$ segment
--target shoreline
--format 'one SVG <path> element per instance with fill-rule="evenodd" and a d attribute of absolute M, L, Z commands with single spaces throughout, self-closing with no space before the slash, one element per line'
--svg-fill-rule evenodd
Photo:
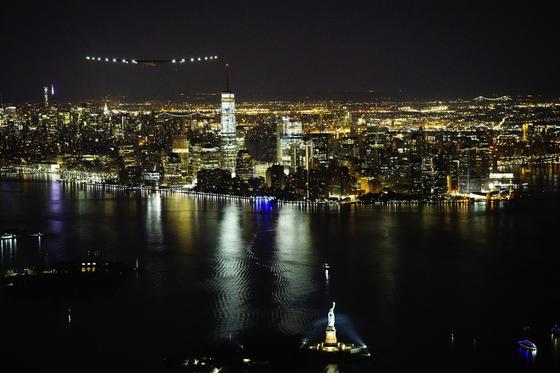
<path fill-rule="evenodd" d="M 319 206 L 327 206 L 338 207 L 348 205 L 361 206 L 459 206 L 481 204 L 500 204 L 512 201 L 512 199 L 501 199 L 493 200 L 468 198 L 470 199 L 455 199 L 434 201 L 391 199 L 381 201 L 365 202 L 358 200 L 343 201 L 337 200 L 320 201 L 298 200 L 283 200 L 273 196 L 243 196 L 202 192 L 198 192 L 190 189 L 182 188 L 162 188 L 143 186 L 130 186 L 119 184 L 115 184 L 98 181 L 91 181 L 101 179 L 106 173 L 93 174 L 82 171 L 53 171 L 39 170 L 31 168 L 19 168 L 8 172 L 0 171 L 0 179 L 5 176 L 12 175 L 16 176 L 31 175 L 52 178 L 51 181 L 58 182 L 62 184 L 75 185 L 85 185 L 91 187 L 97 188 L 130 192 L 141 192 L 167 194 L 181 194 L 196 197 L 210 198 L 219 200 L 242 201 L 252 203 L 269 203 L 278 205 Z M 62 178 L 54 179 L 58 176 L 65 173 L 71 173 L 79 175 L 87 175 L 87 178 L 83 178 L 75 177 L 71 179 Z"/>

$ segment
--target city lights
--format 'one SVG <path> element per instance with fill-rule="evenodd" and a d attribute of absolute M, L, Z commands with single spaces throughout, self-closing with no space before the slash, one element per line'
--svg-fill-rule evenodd
<path fill-rule="evenodd" d="M 53 104 L 52 85 L 43 89 L 44 102 L 42 107 L 17 114 L 5 109 L 0 116 L 0 128 L 10 121 L 23 121 L 38 109 L 42 126 L 31 126 L 35 131 L 46 127 L 48 139 L 56 139 L 63 144 L 60 155 L 77 166 L 88 160 L 66 154 L 90 151 L 76 149 L 72 144 L 105 148 L 108 156 L 111 149 L 119 153 L 111 156 L 122 166 L 104 177 L 126 185 L 187 189 L 198 192 L 250 197 L 264 195 L 277 199 L 312 202 L 345 201 L 355 203 L 445 203 L 510 200 L 523 192 L 528 169 L 541 163 L 558 164 L 560 129 L 554 119 L 560 114 L 560 102 L 539 100 L 529 97 L 480 98 L 434 102 L 345 103 L 331 102 L 237 102 L 228 80 L 219 104 L 191 106 L 186 110 L 179 105 L 156 108 L 154 118 L 126 103 L 103 103 L 100 117 L 95 107 L 69 107 Z M 178 123 L 189 120 L 188 133 L 178 129 L 167 139 L 156 136 L 167 123 Z M 76 141 L 80 134 L 72 130 L 77 112 L 83 127 L 97 136 Z M 147 151 L 168 154 L 158 163 L 148 163 L 140 156 Z M 10 149 L 22 149 L 17 135 L 7 138 Z M 46 158 L 34 166 L 38 169 L 53 169 Z M 87 173 L 72 174 L 71 168 L 61 165 L 72 178 L 86 177 Z M 531 151 L 534 142 L 539 142 L 545 151 Z M 122 59 L 122 63 L 139 64 L 144 60 Z M 63 132 L 58 129 L 59 118 L 66 118 Z M 492 115 L 495 105 L 500 105 L 501 116 Z M 44 144 L 31 148 L 45 153 Z M 176 63 L 184 63 L 185 59 L 175 59 Z M 201 142 L 197 138 L 212 138 Z"/>
<path fill-rule="evenodd" d="M 3 338 L 1 368 L 20 372 L 107 372 L 111 371 L 196 372 L 407 372 L 426 371 L 553 372 L 560 366 L 557 235 L 560 201 L 560 75 L 557 46 L 560 35 L 554 2 L 522 3 L 399 1 L 266 2 L 124 1 L 8 1 L 2 2 L 0 78 L 0 287 Z"/>

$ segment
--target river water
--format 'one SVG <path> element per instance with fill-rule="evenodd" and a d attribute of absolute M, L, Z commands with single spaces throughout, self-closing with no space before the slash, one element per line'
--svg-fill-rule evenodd
<path fill-rule="evenodd" d="M 88 371 L 162 371 L 162 358 L 205 342 L 226 339 L 274 344 L 277 340 L 321 337 L 330 303 L 335 300 L 338 338 L 368 345 L 375 358 L 367 369 L 378 371 L 410 371 L 414 370 L 560 372 L 560 345 L 548 332 L 560 319 L 558 224 L 560 220 L 560 201 L 557 193 L 507 203 L 448 206 L 355 206 L 307 208 L 172 194 L 127 192 L 58 183 L 54 180 L 26 177 L 0 181 L 0 232 L 17 232 L 22 238 L 1 241 L 0 270 L 68 260 L 81 260 L 91 248 L 100 250 L 105 258 L 134 264 L 137 259 L 142 271 L 126 276 L 116 293 L 65 297 L 12 298 L 0 293 L 0 314 L 3 366 L 14 365 L 23 371 L 39 368 Z M 538 344 L 540 350 L 533 357 L 517 350 L 515 341 L 528 337 Z M 25 236 L 39 231 L 53 234 L 39 238 Z M 321 266 L 324 262 L 331 264 L 327 277 Z M 330 365 L 326 370 L 346 369 Z"/>

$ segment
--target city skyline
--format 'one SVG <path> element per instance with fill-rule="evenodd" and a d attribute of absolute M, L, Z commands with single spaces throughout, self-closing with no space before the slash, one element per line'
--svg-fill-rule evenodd
<path fill-rule="evenodd" d="M 347 2 L 184 1 L 32 0 L 3 3 L 0 21 L 0 299 L 4 340 L 0 368 L 17 371 L 149 372 L 347 372 L 487 372 L 560 371 L 560 297 L 558 275 L 559 251 L 554 244 L 560 209 L 560 85 L 557 12 L 545 1 L 522 4 L 503 1 L 376 0 Z"/>
<path fill-rule="evenodd" d="M 48 86 L 43 87 L 43 102 L 39 104 L 0 108 L 0 154 L 8 172 L 19 170 L 27 172 L 63 172 L 62 179 L 80 182 L 99 182 L 131 189 L 145 188 L 219 194 L 240 198 L 267 197 L 282 201 L 327 204 L 333 201 L 359 203 L 407 201 L 414 203 L 465 203 L 479 200 L 504 201 L 529 193 L 524 178 L 529 169 L 543 162 L 554 164 L 558 162 L 557 150 L 559 101 L 527 96 L 478 97 L 471 99 L 440 101 L 390 101 L 368 102 L 306 101 L 299 102 L 265 101 L 236 103 L 226 70 L 226 81 L 220 101 L 161 105 L 105 101 L 79 104 L 56 103 Z"/>

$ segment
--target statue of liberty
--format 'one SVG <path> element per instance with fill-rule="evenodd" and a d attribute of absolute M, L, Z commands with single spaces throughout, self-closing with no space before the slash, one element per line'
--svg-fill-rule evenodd
<path fill-rule="evenodd" d="M 335 327 L 335 317 L 334 313 L 335 303 L 335 302 L 332 303 L 332 307 L 329 310 L 328 315 L 328 319 L 327 328 L 331 328 L 334 329 Z"/>

